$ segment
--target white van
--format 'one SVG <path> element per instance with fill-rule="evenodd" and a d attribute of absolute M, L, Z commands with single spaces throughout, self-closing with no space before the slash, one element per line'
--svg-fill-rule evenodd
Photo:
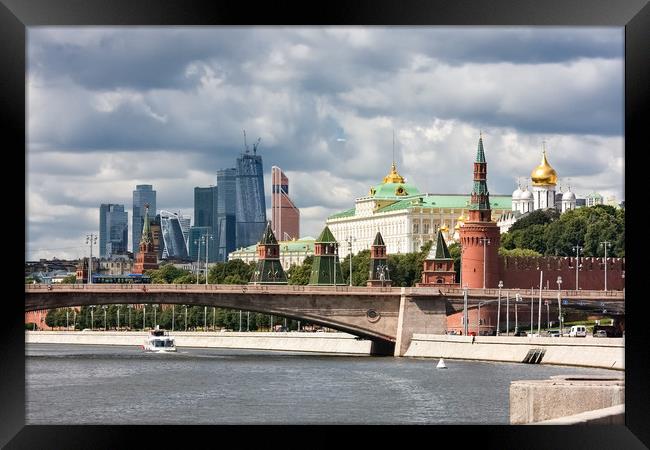
<path fill-rule="evenodd" d="M 571 327 L 569 335 L 571 337 L 586 337 L 587 331 L 586 332 L 586 327 L 583 325 L 577 325 Z"/>

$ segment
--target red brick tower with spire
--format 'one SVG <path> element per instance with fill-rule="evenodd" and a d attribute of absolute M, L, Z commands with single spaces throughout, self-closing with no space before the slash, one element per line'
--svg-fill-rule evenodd
<path fill-rule="evenodd" d="M 491 209 L 489 199 L 489 192 L 487 188 L 487 165 L 483 146 L 482 135 L 480 135 L 478 145 L 476 160 L 474 164 L 474 179 L 469 210 L 469 217 L 460 229 L 460 238 L 462 251 L 461 264 L 461 275 L 462 285 L 471 288 L 493 288 L 497 287 L 500 270 L 498 259 L 498 251 L 500 244 L 500 231 L 496 223 L 491 220 Z"/>
<path fill-rule="evenodd" d="M 142 234 L 139 245 L 139 251 L 136 256 L 136 260 L 133 269 L 133 273 L 139 274 L 143 274 L 145 270 L 154 269 L 158 269 L 157 257 L 157 253 L 154 248 L 153 238 L 152 236 L 148 214 L 149 205 L 145 204 L 144 224 Z"/>

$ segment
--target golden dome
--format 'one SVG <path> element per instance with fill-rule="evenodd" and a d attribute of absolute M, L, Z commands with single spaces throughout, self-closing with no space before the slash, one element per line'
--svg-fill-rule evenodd
<path fill-rule="evenodd" d="M 443 224 L 440 229 L 443 232 L 447 232 L 448 230 L 448 228 L 446 224 Z"/>
<path fill-rule="evenodd" d="M 557 174 L 555 170 L 551 167 L 547 160 L 546 156 L 546 152 L 544 149 L 541 164 L 534 169 L 531 173 L 531 178 L 534 186 L 545 185 L 553 185 L 557 184 Z"/>
<path fill-rule="evenodd" d="M 384 183 L 405 183 L 404 178 L 399 175 L 396 169 L 395 163 L 393 162 L 392 164 L 391 171 L 383 180 Z"/>

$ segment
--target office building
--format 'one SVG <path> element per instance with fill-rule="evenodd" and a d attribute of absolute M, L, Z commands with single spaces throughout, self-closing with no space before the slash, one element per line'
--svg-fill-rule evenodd
<path fill-rule="evenodd" d="M 266 226 L 266 210 L 263 177 L 262 157 L 256 154 L 256 144 L 252 154 L 246 149 L 236 161 L 236 235 L 236 244 L 237 248 L 245 247 L 257 243 Z"/>
<path fill-rule="evenodd" d="M 100 211 L 99 249 L 100 257 L 107 258 L 113 255 L 123 255 L 127 253 L 128 239 L 128 214 L 124 209 L 124 205 L 116 204 L 100 204 Z"/>
<path fill-rule="evenodd" d="M 273 165 L 272 170 L 272 225 L 273 233 L 281 240 L 290 240 L 299 238 L 299 230 L 300 212 L 289 197 L 289 180 L 279 167 Z"/>
<path fill-rule="evenodd" d="M 236 204 L 237 200 L 236 191 L 236 178 L 237 170 L 233 168 L 222 169 L 217 171 L 217 193 L 216 224 L 214 228 L 215 239 L 217 240 L 217 261 L 223 262 L 228 260 L 228 255 L 237 248 L 236 237 Z"/>

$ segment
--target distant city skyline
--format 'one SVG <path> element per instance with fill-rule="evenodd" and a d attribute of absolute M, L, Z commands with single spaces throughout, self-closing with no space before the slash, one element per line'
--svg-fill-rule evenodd
<path fill-rule="evenodd" d="M 271 217 L 271 166 L 279 166 L 291 181 L 291 197 L 301 212 L 301 235 L 317 236 L 329 215 L 347 209 L 390 171 L 395 130 L 395 158 L 400 174 L 424 192 L 465 195 L 471 190 L 472 174 L 468 171 L 481 129 L 489 165 L 491 194 L 510 195 L 538 163 L 544 140 L 549 160 L 559 175 L 558 189 L 569 184 L 579 198 L 594 191 L 624 201 L 623 106 L 624 28 L 510 27 L 140 27 L 40 27 L 28 29 L 28 57 L 27 228 L 26 259 L 87 257 L 86 234 L 100 232 L 98 209 L 101 204 L 123 204 L 131 218 L 128 249 L 133 249 L 136 215 L 132 208 L 132 192 L 143 183 L 157 191 L 157 208 L 193 215 L 193 187 L 215 185 L 217 171 L 230 166 L 244 149 L 242 129 L 252 138 L 262 137 L 258 152 L 263 158 L 266 216 Z"/>

